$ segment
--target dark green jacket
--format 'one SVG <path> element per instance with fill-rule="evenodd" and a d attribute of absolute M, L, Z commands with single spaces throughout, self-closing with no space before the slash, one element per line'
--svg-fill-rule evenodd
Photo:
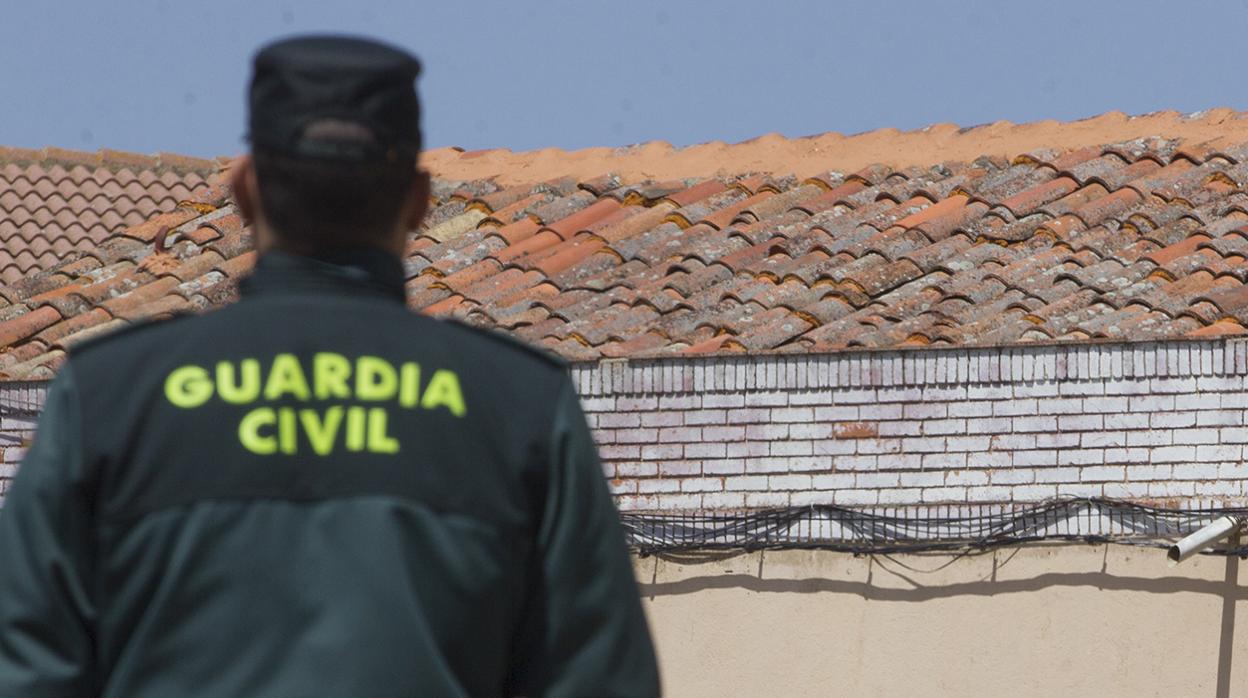
<path fill-rule="evenodd" d="M 404 306 L 402 267 L 394 257 L 358 251 L 328 262 L 276 253 L 263 256 L 237 303 L 206 315 L 141 326 L 76 350 L 50 389 L 37 435 L 0 512 L 0 696 L 498 696 L 650 696 L 659 693 L 655 661 L 620 527 L 579 403 L 563 366 L 538 352 L 488 333 L 414 314 Z"/>

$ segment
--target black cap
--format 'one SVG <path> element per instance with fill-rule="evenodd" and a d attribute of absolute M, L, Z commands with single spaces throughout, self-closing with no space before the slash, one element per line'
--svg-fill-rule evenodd
<path fill-rule="evenodd" d="M 403 156 L 414 157 L 420 148 L 419 107 L 414 82 L 420 71 L 420 62 L 406 51 L 371 40 L 338 36 L 304 36 L 282 40 L 266 46 L 256 54 L 249 96 L 249 138 L 254 148 L 294 156 L 357 161 L 382 160 L 396 161 Z"/>

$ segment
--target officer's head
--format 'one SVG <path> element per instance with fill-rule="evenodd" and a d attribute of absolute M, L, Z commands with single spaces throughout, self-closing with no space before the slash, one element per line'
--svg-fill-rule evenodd
<path fill-rule="evenodd" d="M 252 154 L 237 161 L 230 176 L 239 210 L 254 224 L 257 248 L 263 251 L 276 247 L 301 254 L 363 245 L 401 253 L 407 232 L 418 226 L 428 205 L 429 179 L 416 165 L 421 142 L 419 108 L 414 83 L 421 67 L 415 58 L 402 50 L 370 40 L 327 36 L 307 36 L 279 41 L 264 48 L 256 55 L 249 95 L 249 136 Z"/>

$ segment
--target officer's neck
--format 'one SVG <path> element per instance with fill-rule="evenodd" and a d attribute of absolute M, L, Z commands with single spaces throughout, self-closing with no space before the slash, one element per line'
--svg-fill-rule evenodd
<path fill-rule="evenodd" d="M 404 302 L 406 298 L 402 261 L 397 255 L 377 247 L 361 246 L 290 250 L 280 246 L 273 246 L 261 251 L 253 275 L 244 281 L 240 289 L 245 295 L 290 292 L 302 292 L 319 289 L 335 292 L 356 291 L 379 294 Z"/>

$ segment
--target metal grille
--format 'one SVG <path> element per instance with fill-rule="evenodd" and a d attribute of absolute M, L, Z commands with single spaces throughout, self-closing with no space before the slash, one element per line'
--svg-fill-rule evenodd
<path fill-rule="evenodd" d="M 643 553 L 691 550 L 813 548 L 859 553 L 915 552 L 941 550 L 984 549 L 1038 541 L 1073 541 L 1118 543 L 1162 548 L 1224 514 L 1244 515 L 1248 508 L 1169 509 L 1098 498 L 1067 498 L 1021 508 L 1001 505 L 931 507 L 870 511 L 823 505 L 762 510 L 746 513 L 649 514 L 625 512 L 622 517 L 630 544 Z M 1248 546 L 1214 553 L 1248 555 Z"/>

